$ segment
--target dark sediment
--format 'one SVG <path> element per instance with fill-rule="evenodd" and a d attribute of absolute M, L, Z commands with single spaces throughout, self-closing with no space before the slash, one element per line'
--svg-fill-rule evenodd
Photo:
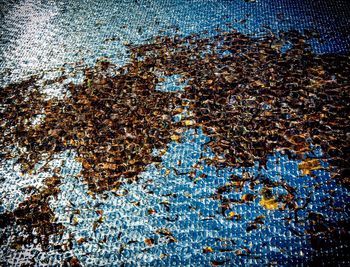
<path fill-rule="evenodd" d="M 170 140 L 177 140 L 184 127 L 200 127 L 212 140 L 209 144 L 216 156 L 211 163 L 223 166 L 250 166 L 257 160 L 263 167 L 267 155 L 278 149 L 294 158 L 304 159 L 306 152 L 311 151 L 310 144 L 320 146 L 324 153 L 324 159 L 330 163 L 332 176 L 345 186 L 349 186 L 349 82 L 350 64 L 348 55 L 314 55 L 306 41 L 307 37 L 295 32 L 284 33 L 277 37 L 272 35 L 261 38 L 254 38 L 234 32 L 219 33 L 216 37 L 202 38 L 198 36 L 180 37 L 159 37 L 152 44 L 130 47 L 131 63 L 117 70 L 107 62 L 99 62 L 94 69 L 86 69 L 84 82 L 79 85 L 71 84 L 67 87 L 71 95 L 60 99 L 46 100 L 35 82 L 35 78 L 4 88 L 0 91 L 1 117 L 1 129 L 0 144 L 3 158 L 18 157 L 24 171 L 30 171 L 39 160 L 48 158 L 55 153 L 72 148 L 76 150 L 83 167 L 82 174 L 91 191 L 97 193 L 117 189 L 122 181 L 136 181 L 138 175 L 148 164 L 161 161 L 160 157 L 151 155 L 154 149 L 165 149 Z M 33 196 L 11 214 L 7 214 L 9 223 L 31 222 L 21 217 L 23 207 L 34 207 L 31 212 L 37 214 L 46 214 L 43 223 L 51 221 L 52 213 L 46 201 L 38 208 Z M 189 80 L 183 92 L 164 93 L 155 90 L 157 84 L 162 80 L 158 73 L 167 75 L 180 74 L 184 80 Z M 193 112 L 193 123 L 175 122 L 171 118 L 185 108 Z M 45 117 L 43 123 L 33 126 L 29 121 L 34 115 L 43 113 Z M 284 53 L 280 50 L 288 41 L 293 46 Z M 48 226 L 41 235 L 50 234 L 56 232 Z M 307 173 L 314 167 L 311 163 L 303 166 Z M 15 152 L 9 148 L 15 147 L 26 148 Z M 49 198 L 45 193 L 40 193 L 43 198 Z M 32 223 L 31 229 L 39 225 Z"/>

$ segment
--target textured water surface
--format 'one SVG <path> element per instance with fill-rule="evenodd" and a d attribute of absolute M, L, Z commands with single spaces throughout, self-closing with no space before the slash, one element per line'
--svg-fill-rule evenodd
<path fill-rule="evenodd" d="M 48 157 L 40 155 L 34 165 L 26 171 L 21 161 L 3 156 L 9 148 L 1 144 L 0 159 L 0 208 L 1 216 L 0 263 L 5 266 L 59 266 L 64 263 L 73 266 L 262 266 L 308 266 L 318 264 L 329 266 L 346 266 L 350 264 L 348 236 L 349 206 L 349 185 L 333 178 L 337 172 L 328 161 L 329 154 L 311 140 L 304 144 L 306 151 L 300 158 L 288 153 L 281 147 L 266 152 L 266 156 L 249 165 L 210 164 L 210 159 L 220 163 L 226 157 L 208 145 L 212 141 L 207 125 L 198 123 L 191 105 L 182 102 L 181 110 L 175 114 L 164 111 L 164 116 L 153 114 L 155 121 L 161 118 L 164 123 L 177 123 L 182 126 L 169 136 L 165 145 L 153 148 L 152 156 L 157 157 L 156 161 L 149 160 L 134 180 L 121 175 L 115 188 L 108 184 L 110 190 L 94 188 L 87 179 L 87 161 L 81 159 L 79 144 L 66 145 Z M 84 84 L 81 88 L 92 88 L 96 82 L 86 71 L 86 66 L 94 67 L 97 61 L 103 59 L 114 64 L 108 77 L 124 75 L 119 68 L 136 62 L 129 47 L 153 42 L 156 36 L 184 37 L 199 33 L 198 39 L 234 29 L 254 37 L 278 35 L 280 31 L 295 30 L 312 32 L 315 38 L 307 40 L 314 54 L 347 54 L 350 46 L 349 30 L 350 6 L 346 1 L 269 1 L 265 0 L 247 1 L 167 1 L 163 0 L 107 1 L 0 1 L 0 85 L 4 87 L 15 82 L 24 81 L 33 74 L 38 75 L 28 88 L 38 87 L 46 101 L 58 101 L 77 96 L 69 90 L 69 83 Z M 42 214 L 50 214 L 50 221 L 60 226 L 59 230 L 41 238 L 35 227 L 27 229 L 19 221 L 5 224 L 7 214 L 15 214 L 27 199 L 29 210 L 35 210 L 31 204 L 38 193 L 45 198 Z M 161 72 L 150 68 L 157 81 L 154 92 L 169 95 L 169 102 L 176 98 L 184 100 L 192 78 L 188 73 L 174 74 L 167 68 Z M 36 114 L 25 124 L 34 129 L 48 123 L 46 108 L 30 107 Z M 60 177 L 53 193 L 44 194 L 51 185 L 46 181 L 52 177 Z M 229 108 L 243 104 L 237 96 L 227 100 Z M 286 200 L 291 193 L 293 189 L 295 207 L 287 207 Z M 36 237 L 30 242 L 19 243 L 18 238 L 32 235 Z M 288 42 L 281 45 L 281 53 L 288 51 L 294 44 Z M 24 147 L 11 147 L 19 155 L 27 152 Z M 268 113 L 272 108 L 265 101 L 260 108 Z M 343 91 L 349 90 L 347 79 L 343 77 Z M 243 127 L 239 130 L 243 136 L 252 129 Z M 225 51 L 220 58 L 230 57 L 231 51 Z M 244 98 L 247 108 L 254 99 Z M 56 138 L 55 128 L 46 134 Z M 46 81 L 65 76 L 62 80 L 51 82 Z M 1 125 L 5 125 L 6 119 L 0 118 Z M 1 110 L 11 103 L 2 103 Z M 272 197 L 266 197 L 266 187 Z M 62 116 L 63 111 L 57 111 L 57 116 Z M 208 82 L 205 91 L 213 83 Z M 231 116 L 223 110 L 224 116 Z"/>

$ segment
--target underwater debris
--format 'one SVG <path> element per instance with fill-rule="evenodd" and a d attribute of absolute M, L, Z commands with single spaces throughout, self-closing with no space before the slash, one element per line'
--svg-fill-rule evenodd
<path fill-rule="evenodd" d="M 299 166 L 298 166 L 301 171 L 303 175 L 310 175 L 311 173 L 311 171 L 317 170 L 322 168 L 320 164 L 320 163 L 319 159 L 306 159 L 300 163 Z"/>
<path fill-rule="evenodd" d="M 203 249 L 203 253 L 210 253 L 214 252 L 213 248 L 211 247 L 206 247 L 204 248 Z"/>
<path fill-rule="evenodd" d="M 163 237 L 165 237 L 166 242 L 168 243 L 172 243 L 177 242 L 176 238 L 173 235 L 167 228 L 160 228 L 156 230 L 155 233 Z"/>
<path fill-rule="evenodd" d="M 149 246 L 152 246 L 155 242 L 156 241 L 152 238 L 148 238 L 144 240 L 145 244 Z"/>
<path fill-rule="evenodd" d="M 212 260 L 211 263 L 212 266 L 221 266 L 231 261 L 229 260 L 231 259 L 227 259 L 223 260 Z"/>
<path fill-rule="evenodd" d="M 278 203 L 276 199 L 274 198 L 276 197 L 267 198 L 266 196 L 262 196 L 261 200 L 260 200 L 259 204 L 265 208 L 271 210 L 278 209 Z"/>
<path fill-rule="evenodd" d="M 15 240 L 13 242 L 13 246 L 17 247 L 21 247 L 24 245 L 33 243 L 34 241 L 42 245 L 42 249 L 48 249 L 49 244 L 49 237 L 54 234 L 59 235 L 63 235 L 63 225 L 55 222 L 55 216 L 49 205 L 49 197 L 57 195 L 59 192 L 58 186 L 61 182 L 61 178 L 57 176 L 47 178 L 44 182 L 44 186 L 39 192 L 34 194 L 22 203 L 13 211 L 0 214 L 0 227 L 4 228 L 9 225 L 16 225 L 21 227 L 19 231 L 25 232 L 25 235 L 21 234 L 15 236 Z M 6 234 L 1 237 L 1 244 L 4 240 Z"/>
<path fill-rule="evenodd" d="M 265 216 L 261 215 L 257 217 L 254 220 L 254 221 L 249 222 L 249 224 L 246 229 L 247 232 L 249 232 L 253 230 L 258 229 L 259 225 L 263 225 L 264 223 Z"/>
<path fill-rule="evenodd" d="M 171 141 L 181 142 L 183 129 L 201 127 L 211 141 L 206 144 L 216 156 L 208 162 L 218 167 L 249 167 L 258 162 L 264 168 L 267 155 L 277 150 L 295 159 L 305 159 L 305 154 L 311 150 L 310 143 L 324 151 L 323 159 L 327 159 L 334 179 L 345 185 L 349 186 L 349 79 L 350 67 L 348 55 L 314 55 L 307 43 L 308 36 L 293 31 L 256 38 L 233 31 L 229 32 L 220 32 L 215 36 L 202 38 L 196 35 L 184 37 L 157 37 L 153 43 L 135 46 L 128 45 L 131 53 L 131 63 L 119 68 L 105 61 L 98 62 L 94 69 L 85 68 L 85 81 L 81 84 L 70 83 L 66 89 L 71 93 L 61 99 L 55 98 L 47 100 L 36 82 L 38 77 L 34 76 L 18 84 L 12 84 L 0 90 L 0 138 L 1 160 L 17 158 L 24 172 L 31 172 L 38 160 L 49 160 L 53 154 L 69 149 L 74 149 L 83 168 L 81 174 L 87 184 L 92 195 L 117 190 L 124 181 L 131 183 L 138 180 L 138 175 L 148 164 L 161 162 L 160 156 L 153 155 L 153 151 L 163 151 Z M 23 224 L 30 233 L 34 229 L 42 229 L 40 242 L 44 246 L 48 246 L 48 236 L 59 232 L 63 226 L 53 223 L 53 214 L 48 205 L 48 198 L 57 194 L 59 183 L 49 183 L 39 193 L 35 193 L 12 213 L 1 214 L 1 225 Z M 230 183 L 218 188 L 214 199 L 221 200 L 221 214 L 230 220 L 239 220 L 241 215 L 229 212 L 231 205 L 254 201 L 256 196 L 247 194 L 240 200 L 226 198 L 224 194 L 233 191 L 240 191 L 247 182 L 254 188 L 256 181 L 251 177 L 231 177 Z M 287 206 L 292 209 L 296 207 L 292 188 L 284 184 L 279 184 L 289 192 L 284 198 L 263 195 L 258 203 L 266 209 L 273 210 Z M 167 76 L 178 75 L 188 82 L 182 92 L 158 92 L 155 87 L 163 81 L 156 73 L 163 73 Z M 306 159 L 298 167 L 305 176 L 320 168 L 320 159 Z M 190 118 L 176 122 L 172 118 L 185 110 L 191 114 Z M 157 230 L 157 234 L 165 236 L 168 242 L 177 242 L 171 233 L 164 230 Z M 30 122 L 38 115 L 45 115 L 39 123 L 34 125 Z M 292 46 L 284 53 L 280 50 L 287 41 Z M 103 221 L 102 215 L 93 225 L 95 231 Z M 195 181 L 195 172 L 184 173 Z M 31 236 L 20 243 L 33 242 Z M 64 81 L 63 76 L 49 83 Z M 154 215 L 156 210 L 148 210 L 148 215 Z M 168 211 L 171 204 L 162 203 Z M 258 221 L 250 226 L 253 230 Z M 236 255 L 247 255 L 245 251 Z M 165 176 L 170 175 L 169 169 Z"/>

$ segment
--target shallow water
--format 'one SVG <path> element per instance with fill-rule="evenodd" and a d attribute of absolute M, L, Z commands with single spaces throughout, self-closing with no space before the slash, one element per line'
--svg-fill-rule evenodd
<path fill-rule="evenodd" d="M 239 32 L 257 34 L 268 31 L 262 27 L 267 25 L 274 32 L 282 30 L 295 29 L 299 30 L 312 29 L 319 31 L 324 39 L 324 43 L 314 42 L 314 49 L 321 53 L 349 51 L 348 26 L 349 10 L 347 2 L 339 0 L 330 2 L 322 1 L 261 0 L 254 3 L 248 3 L 244 1 L 199 1 L 195 0 L 187 1 L 166 1 L 162 0 L 148 1 L 144 0 L 132 1 L 127 0 L 107 1 L 44 1 L 28 0 L 26 1 L 0 1 L 1 8 L 0 85 L 42 70 L 49 71 L 65 66 L 72 70 L 78 71 L 75 65 L 93 65 L 98 58 L 107 57 L 113 62 L 122 65 L 128 61 L 128 52 L 124 44 L 129 43 L 141 43 L 159 34 L 170 34 L 179 33 L 184 35 L 201 32 L 205 30 L 211 31 L 216 27 L 225 28 L 227 22 L 232 23 Z"/>
<path fill-rule="evenodd" d="M 49 250 L 44 252 L 39 244 L 34 243 L 19 247 L 10 246 L 12 238 L 24 233 L 19 226 L 8 226 L 1 230 L 3 240 L 0 249 L 1 263 L 7 266 L 19 266 L 24 263 L 40 266 L 56 266 L 74 257 L 84 266 L 208 266 L 216 264 L 229 266 L 244 265 L 260 266 L 269 264 L 281 266 L 310 265 L 321 260 L 327 265 L 337 264 L 346 266 L 350 262 L 347 253 L 348 243 L 338 239 L 328 240 L 317 250 L 312 238 L 304 232 L 314 226 L 309 214 L 320 213 L 329 226 L 334 227 L 337 234 L 341 234 L 337 225 L 338 221 L 348 221 L 349 215 L 349 190 L 333 180 L 322 150 L 315 146 L 307 157 L 319 159 L 320 168 L 313 171 L 313 175 L 305 175 L 300 167 L 302 160 L 293 159 L 277 151 L 271 151 L 266 159 L 266 166 L 261 169 L 259 161 L 252 167 L 215 167 L 203 161 L 203 157 L 214 157 L 213 151 L 205 145 L 209 138 L 200 127 L 183 132 L 180 143 L 174 140 L 167 145 L 166 151 L 153 151 L 161 155 L 161 164 L 151 164 L 140 174 L 137 182 L 123 184 L 119 191 L 93 195 L 80 174 L 82 166 L 76 159 L 76 151 L 72 150 L 54 155 L 49 164 L 51 171 L 39 171 L 44 162 L 39 162 L 36 166 L 38 173 L 22 175 L 19 165 L 10 160 L 2 161 L 0 167 L 1 182 L 0 197 L 0 213 L 15 210 L 30 194 L 20 189 L 29 185 L 39 190 L 43 187 L 43 180 L 52 174 L 54 167 L 61 167 L 59 175 L 63 177 L 58 196 L 50 197 L 49 204 L 57 221 L 65 227 L 63 236 L 51 236 Z M 62 1 L 33 1 L 1 1 L 0 84 L 4 85 L 23 79 L 33 73 L 43 75 L 38 84 L 63 73 L 69 74 L 69 80 L 78 83 L 82 81 L 84 66 L 94 66 L 97 59 L 106 58 L 118 67 L 131 61 L 127 45 L 147 43 L 155 36 L 180 34 L 184 36 L 195 33 L 214 35 L 216 26 L 227 30 L 229 22 L 240 32 L 258 35 L 290 29 L 302 30 L 306 29 L 317 30 L 323 40 L 311 39 L 312 50 L 317 53 L 343 53 L 349 51 L 350 39 L 348 30 L 350 7 L 345 1 L 275 1 L 259 0 L 255 2 L 241 1 Z M 221 216 L 222 202 L 213 197 L 219 188 L 231 182 L 230 178 L 233 174 L 239 177 L 263 177 L 273 182 L 283 182 L 295 188 L 298 205 L 306 205 L 298 214 L 300 220 L 287 223 L 286 218 L 294 217 L 294 211 L 275 208 L 275 203 L 263 204 L 262 184 L 251 187 L 246 183 L 241 191 L 230 191 L 222 194 L 226 198 L 240 200 L 249 194 L 256 196 L 253 200 L 238 204 Z M 156 89 L 164 93 L 182 91 L 187 82 L 179 82 L 177 76 L 168 76 Z M 48 98 L 67 94 L 65 88 L 43 85 Z M 185 111 L 175 116 L 173 121 L 190 121 L 192 115 Z M 272 193 L 277 197 L 288 194 L 283 186 L 275 186 Z M 73 235 L 73 240 L 68 249 L 59 249 L 71 240 Z M 263 223 L 253 223 L 260 215 Z"/>

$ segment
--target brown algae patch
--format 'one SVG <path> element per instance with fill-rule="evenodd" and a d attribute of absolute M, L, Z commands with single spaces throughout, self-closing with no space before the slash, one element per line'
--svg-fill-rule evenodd
<path fill-rule="evenodd" d="M 59 98 L 46 99 L 36 84 L 37 76 L 17 84 L 10 85 L 0 90 L 0 143 L 2 159 L 17 158 L 22 165 L 23 171 L 30 172 L 39 160 L 48 160 L 56 153 L 69 149 L 74 149 L 83 168 L 81 173 L 91 192 L 96 193 L 117 189 L 123 181 L 137 181 L 138 174 L 149 164 L 161 162 L 161 157 L 152 155 L 153 150 L 164 150 L 171 141 L 181 142 L 181 133 L 184 128 L 201 127 L 211 141 L 207 144 L 217 156 L 207 162 L 222 167 L 252 166 L 256 160 L 264 167 L 267 156 L 277 149 L 294 158 L 305 159 L 305 153 L 310 151 L 310 143 L 321 148 L 332 169 L 334 178 L 345 185 L 349 185 L 349 79 L 350 67 L 348 55 L 314 55 L 306 41 L 308 37 L 292 31 L 283 33 L 278 37 L 272 35 L 261 38 L 255 38 L 232 31 L 219 33 L 213 37 L 188 36 L 158 37 L 150 44 L 129 47 L 131 54 L 131 63 L 117 69 L 111 64 L 105 61 L 98 62 L 94 69 L 85 69 L 85 78 L 82 84 L 68 84 L 70 95 Z M 1 215 L 2 225 L 18 223 L 26 226 L 31 233 L 33 229 L 42 229 L 39 235 L 44 236 L 59 232 L 60 227 L 52 226 L 52 212 L 47 204 L 49 198 L 57 193 L 58 183 L 50 183 L 40 193 L 29 198 L 14 211 Z M 163 80 L 158 73 L 168 76 L 177 75 L 188 81 L 181 92 L 161 92 L 155 89 Z M 309 175 L 311 171 L 319 169 L 319 165 L 309 158 L 298 166 L 304 175 Z M 277 199 L 262 196 L 260 204 L 268 209 L 278 209 Z M 234 186 L 218 189 L 218 197 L 222 202 L 222 215 L 228 209 L 229 203 L 221 196 L 224 190 L 233 190 Z M 186 109 L 192 117 L 176 122 L 172 118 Z M 293 46 L 283 54 L 277 42 L 289 42 Z M 33 117 L 43 114 L 45 115 L 40 123 L 33 125 L 31 121 Z M 39 220 L 30 221 L 26 216 L 27 210 Z M 47 238 L 40 241 L 44 246 L 48 245 Z M 290 189 L 290 199 L 285 199 L 284 204 L 294 197 Z M 63 77 L 51 82 L 61 82 Z M 152 241 L 146 240 L 147 245 L 152 245 Z M 252 200 L 247 197 L 243 202 Z"/>

